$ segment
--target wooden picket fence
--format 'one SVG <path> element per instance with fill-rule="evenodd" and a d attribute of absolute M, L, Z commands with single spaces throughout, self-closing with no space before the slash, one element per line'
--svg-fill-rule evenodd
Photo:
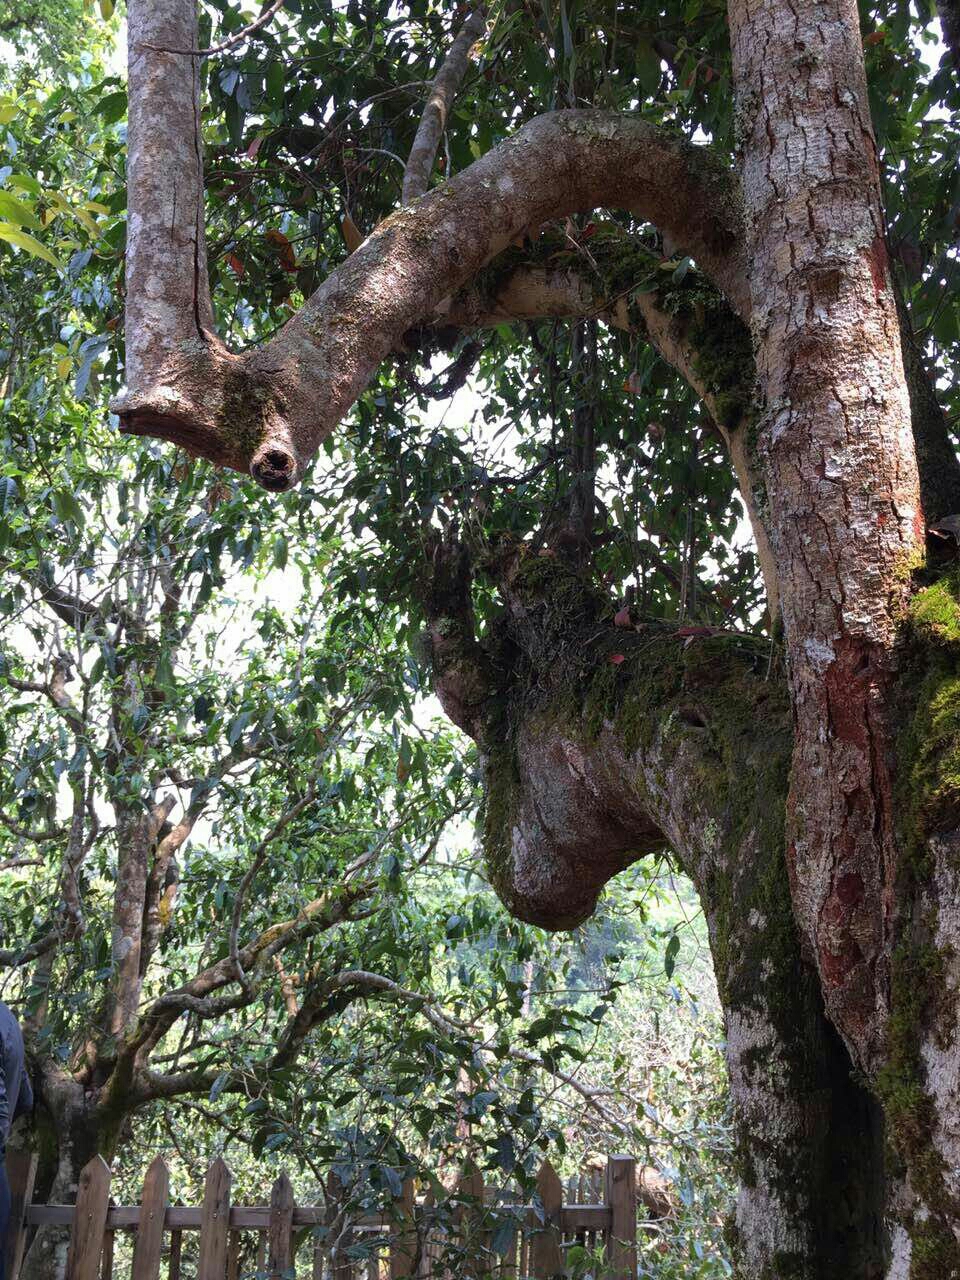
<path fill-rule="evenodd" d="M 273 1184 L 269 1205 L 238 1205 L 231 1202 L 231 1172 L 221 1158 L 213 1161 L 207 1173 L 202 1207 L 188 1207 L 169 1203 L 169 1170 L 159 1155 L 146 1172 L 139 1206 L 112 1205 L 110 1196 L 111 1170 L 100 1156 L 94 1157 L 81 1172 L 75 1206 L 31 1204 L 36 1157 L 10 1152 L 7 1164 L 13 1203 L 7 1246 L 7 1278 L 17 1280 L 28 1233 L 43 1226 L 70 1229 L 67 1280 L 294 1280 L 483 1280 L 553 1280 L 566 1274 L 565 1252 L 575 1243 L 604 1250 L 603 1280 L 635 1280 L 637 1217 L 636 1164 L 631 1156 L 610 1156 L 601 1188 L 598 1177 L 586 1186 L 596 1202 L 564 1202 L 564 1186 L 549 1161 L 544 1162 L 537 1177 L 538 1204 L 505 1203 L 502 1192 L 486 1187 L 478 1169 L 467 1169 L 453 1194 L 446 1226 L 437 1230 L 433 1201 L 417 1199 L 413 1182 L 406 1182 L 387 1212 L 353 1219 L 337 1209 L 337 1183 L 331 1177 L 324 1206 L 298 1206 L 285 1172 Z M 117 1232 L 132 1236 L 132 1260 L 121 1270 L 114 1257 Z M 571 1179 L 566 1195 L 584 1197 L 584 1179 Z M 366 1257 L 350 1248 L 367 1240 Z M 458 1259 L 456 1276 L 451 1268 L 451 1243 Z M 184 1233 L 198 1235 L 184 1249 Z"/>

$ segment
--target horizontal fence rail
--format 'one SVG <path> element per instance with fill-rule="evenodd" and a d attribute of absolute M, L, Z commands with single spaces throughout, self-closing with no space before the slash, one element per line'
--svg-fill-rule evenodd
<path fill-rule="evenodd" d="M 486 1187 L 478 1169 L 467 1169 L 450 1195 L 448 1221 L 437 1226 L 437 1207 L 430 1196 L 419 1201 L 409 1180 L 385 1212 L 350 1216 L 338 1201 L 344 1195 L 331 1174 L 324 1206 L 298 1205 L 285 1172 L 273 1184 L 269 1206 L 231 1203 L 231 1172 L 222 1159 L 215 1159 L 207 1171 L 202 1207 L 176 1205 L 169 1203 L 169 1171 L 159 1155 L 147 1169 L 139 1205 L 113 1205 L 110 1200 L 111 1171 L 102 1158 L 96 1155 L 80 1173 L 76 1205 L 31 1204 L 36 1158 L 13 1152 L 7 1162 L 13 1202 L 6 1254 L 8 1280 L 17 1280 L 27 1237 L 36 1229 L 70 1230 L 67 1280 L 275 1280 L 483 1280 L 554 1280 L 568 1274 L 567 1253 L 578 1244 L 603 1258 L 599 1273 L 607 1280 L 636 1280 L 637 1170 L 632 1156 L 610 1156 L 602 1177 L 598 1168 L 564 1186 L 548 1160 L 538 1173 L 536 1204 L 509 1202 L 498 1189 Z M 118 1232 L 125 1251 L 123 1262 L 115 1254 Z M 572 1202 L 589 1194 L 594 1202 Z"/>

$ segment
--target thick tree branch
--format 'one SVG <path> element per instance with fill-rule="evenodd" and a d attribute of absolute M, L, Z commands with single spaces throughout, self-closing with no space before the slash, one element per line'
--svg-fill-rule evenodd
<path fill-rule="evenodd" d="M 64 838 L 67 833 L 68 828 L 38 829 L 32 829 L 21 826 L 4 813 L 0 811 L 0 823 L 18 838 L 35 843 L 43 843 Z M 39 690 L 43 691 L 43 686 L 38 686 Z"/>
<path fill-rule="evenodd" d="M 199 200 L 197 155 L 166 134 L 174 130 L 168 82 L 131 63 L 131 96 L 146 121 L 157 106 L 160 141 L 140 137 L 131 119 L 131 240 L 128 252 L 127 327 L 131 348 L 127 391 L 116 404 L 125 431 L 164 437 L 218 463 L 251 472 L 267 489 L 282 490 L 295 483 L 322 440 L 333 431 L 384 359 L 453 292 L 520 235 L 552 218 L 599 207 L 622 208 L 661 227 L 682 250 L 693 257 L 741 315 L 747 314 L 739 194 L 730 172 L 711 152 L 635 118 L 596 111 L 556 112 L 534 119 L 450 181 L 384 221 L 324 283 L 284 329 L 266 345 L 242 357 L 232 356 L 209 335 L 209 305 L 197 292 L 201 284 L 199 227 L 167 204 L 157 181 L 162 154 L 164 191 L 182 175 L 187 203 Z M 175 121 L 193 118 L 181 100 L 191 89 L 181 69 L 177 83 Z M 141 62 L 170 56 L 143 52 Z M 168 228 L 171 216 L 180 230 L 171 239 Z M 170 243 L 186 245 L 177 256 Z"/>
<path fill-rule="evenodd" d="M 141 0 L 128 5 L 128 237 L 126 259 L 126 378 L 129 386 L 153 385 L 159 368 L 169 366 L 168 352 L 181 359 L 205 355 L 213 343 L 213 319 L 207 280 L 204 228 L 202 156 L 199 121 L 199 59 L 159 51 L 164 48 L 198 50 L 196 0 Z M 173 380 L 154 403 L 154 412 L 176 412 L 177 396 Z"/>
<path fill-rule="evenodd" d="M 469 52 L 473 44 L 483 36 L 485 28 L 485 15 L 483 6 L 479 5 L 470 15 L 453 42 L 434 82 L 413 143 L 404 174 L 402 189 L 402 203 L 406 205 L 426 192 L 429 187 L 432 170 L 450 109 L 467 69 Z"/>
<path fill-rule="evenodd" d="M 142 981 L 141 963 L 149 860 L 161 829 L 175 804 L 174 796 L 166 796 L 146 814 L 130 811 L 119 813 L 117 828 L 118 863 L 112 935 L 112 957 L 114 974 L 109 1004 L 108 1023 L 114 1036 L 120 1037 L 135 1020 L 138 1011 Z"/>

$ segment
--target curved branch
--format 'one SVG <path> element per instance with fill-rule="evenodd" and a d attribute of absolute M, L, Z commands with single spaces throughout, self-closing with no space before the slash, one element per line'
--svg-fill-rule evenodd
<path fill-rule="evenodd" d="M 756 542 L 771 618 L 779 616 L 779 596 L 775 562 L 769 537 L 761 519 L 756 477 L 747 446 L 747 431 L 753 407 L 754 372 L 748 327 L 717 292 L 709 326 L 689 324 L 681 312 L 682 292 L 675 288 L 671 303 L 668 288 L 638 291 L 633 277 L 626 288 L 605 287 L 602 274 L 606 254 L 602 245 L 591 245 L 591 252 L 599 260 L 600 274 L 584 260 L 569 259 L 558 265 L 523 262 L 501 274 L 494 288 L 471 284 L 451 301 L 441 321 L 461 328 L 480 328 L 553 317 L 597 317 L 616 329 L 641 334 L 665 361 L 679 373 L 707 408 L 727 448 Z M 620 259 L 631 246 L 626 235 L 606 247 Z M 707 346 L 712 342 L 723 349 L 723 361 Z M 701 279 L 696 280 L 699 294 L 710 287 Z"/>
<path fill-rule="evenodd" d="M 742 316 L 749 310 L 742 256 L 741 209 L 738 187 L 726 166 L 710 151 L 634 117 L 599 111 L 559 111 L 535 118 L 451 180 L 385 220 L 327 280 L 274 339 L 242 358 L 230 355 L 214 342 L 168 341 L 164 359 L 133 371 L 129 389 L 115 406 L 125 431 L 168 439 L 223 465 L 247 471 L 274 492 L 289 488 L 368 383 L 381 361 L 402 342 L 402 337 L 518 237 L 550 219 L 599 207 L 621 208 L 657 225 L 696 262 Z M 128 288 L 128 326 L 133 325 L 140 302 L 133 279 Z"/>
<path fill-rule="evenodd" d="M 485 28 L 485 13 L 482 5 L 472 12 L 453 42 L 431 89 L 430 95 L 419 124 L 406 166 L 402 188 L 402 203 L 406 205 L 427 191 L 433 166 L 450 108 L 455 98 L 467 69 L 470 48 L 483 35 Z"/>

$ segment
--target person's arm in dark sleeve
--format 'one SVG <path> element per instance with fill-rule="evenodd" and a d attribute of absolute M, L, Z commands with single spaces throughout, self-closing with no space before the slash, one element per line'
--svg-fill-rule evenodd
<path fill-rule="evenodd" d="M 13 1119 L 32 1110 L 34 1105 L 34 1096 L 30 1079 L 25 1067 L 21 1075 L 18 1099 L 13 1114 Z"/>
<path fill-rule="evenodd" d="M 11 1119 L 8 1093 L 2 1053 L 0 1053 L 0 1152 L 4 1151 Z"/>

